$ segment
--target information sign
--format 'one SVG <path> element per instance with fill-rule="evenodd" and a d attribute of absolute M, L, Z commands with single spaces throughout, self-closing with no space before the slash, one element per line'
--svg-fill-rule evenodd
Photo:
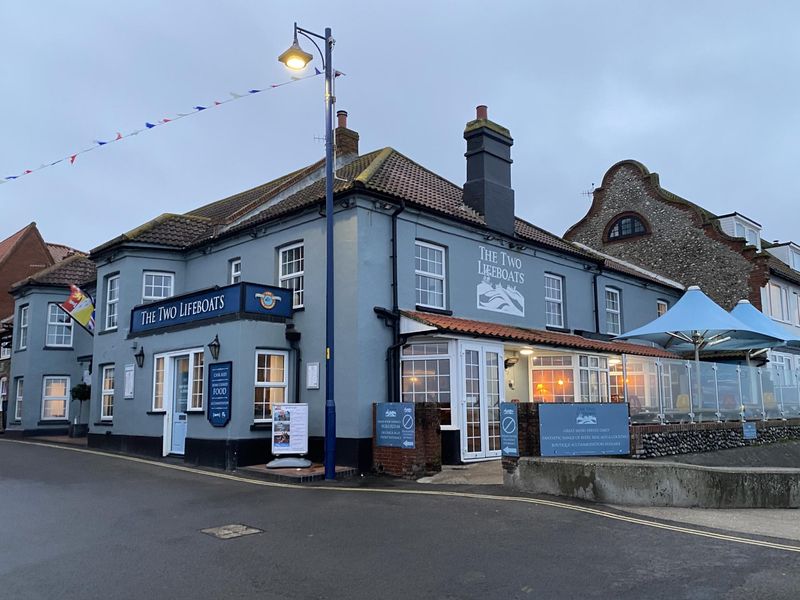
<path fill-rule="evenodd" d="M 212 426 L 217 427 L 223 427 L 227 425 L 231 417 L 232 375 L 232 362 L 209 364 L 208 387 L 208 402 L 207 417 Z"/>
<path fill-rule="evenodd" d="M 517 404 L 502 402 L 500 405 L 500 424 L 501 450 L 503 456 L 519 456 L 518 429 L 518 415 Z"/>
<path fill-rule="evenodd" d="M 539 405 L 541 456 L 579 456 L 626 455 L 630 453 L 629 408 L 627 403 L 556 403 Z"/>
<path fill-rule="evenodd" d="M 285 454 L 308 454 L 308 403 L 283 403 L 273 405 L 272 444 L 272 453 L 276 455 Z"/>
<path fill-rule="evenodd" d="M 743 430 L 743 436 L 745 440 L 753 439 L 757 439 L 757 432 L 756 423 L 752 422 L 746 422 L 742 424 Z"/>
<path fill-rule="evenodd" d="M 413 403 L 378 403 L 376 407 L 376 445 L 383 447 L 395 447 L 407 449 L 415 449 L 415 416 Z"/>

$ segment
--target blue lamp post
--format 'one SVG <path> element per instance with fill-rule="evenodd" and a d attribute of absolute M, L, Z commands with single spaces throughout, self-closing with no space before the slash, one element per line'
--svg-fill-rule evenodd
<path fill-rule="evenodd" d="M 333 106 L 335 102 L 333 91 L 332 49 L 335 42 L 330 28 L 326 28 L 324 36 L 299 27 L 294 23 L 294 39 L 292 45 L 277 58 L 291 70 L 302 70 L 314 57 L 302 49 L 298 42 L 298 33 L 310 40 L 316 47 L 322 59 L 325 77 L 325 134 L 326 150 L 325 161 L 326 183 L 326 344 L 325 383 L 326 400 L 325 409 L 325 443 L 324 456 L 325 480 L 335 480 L 336 447 L 336 414 L 334 398 L 334 302 L 333 189 Z M 324 53 L 314 38 L 323 40 L 325 47 Z"/>

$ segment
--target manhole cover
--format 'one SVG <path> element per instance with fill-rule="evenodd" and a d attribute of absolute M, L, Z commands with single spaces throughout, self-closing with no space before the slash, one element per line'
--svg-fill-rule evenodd
<path fill-rule="evenodd" d="M 201 530 L 201 532 L 219 539 L 230 539 L 255 534 L 262 533 L 262 530 L 241 524 L 232 524 L 211 528 Z"/>

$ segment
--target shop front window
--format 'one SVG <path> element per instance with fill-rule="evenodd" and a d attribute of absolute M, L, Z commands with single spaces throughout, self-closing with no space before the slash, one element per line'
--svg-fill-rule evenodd
<path fill-rule="evenodd" d="M 441 410 L 441 425 L 446 426 L 452 425 L 451 396 L 451 365 L 447 341 L 410 344 L 403 348 L 401 362 L 401 375 L 402 401 L 419 403 L 426 402 L 438 403 Z"/>

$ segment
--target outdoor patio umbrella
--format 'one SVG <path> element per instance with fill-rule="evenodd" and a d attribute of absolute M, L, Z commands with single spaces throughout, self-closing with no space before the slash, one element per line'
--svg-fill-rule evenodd
<path fill-rule="evenodd" d="M 765 341 L 761 348 L 771 348 L 782 346 L 800 347 L 800 336 L 794 333 L 787 328 L 768 317 L 762 312 L 757 309 L 747 300 L 740 300 L 730 314 L 749 327 L 754 330 L 776 338 L 781 342 L 771 342 Z"/>
<path fill-rule="evenodd" d="M 699 355 L 702 350 L 712 347 L 716 350 L 725 349 L 748 349 L 769 347 L 784 342 L 780 337 L 757 329 L 737 319 L 715 303 L 696 286 L 691 286 L 676 304 L 662 316 L 639 328 L 624 333 L 614 338 L 621 340 L 638 339 L 651 341 L 676 352 L 684 352 L 693 351 L 695 360 L 699 362 Z"/>

